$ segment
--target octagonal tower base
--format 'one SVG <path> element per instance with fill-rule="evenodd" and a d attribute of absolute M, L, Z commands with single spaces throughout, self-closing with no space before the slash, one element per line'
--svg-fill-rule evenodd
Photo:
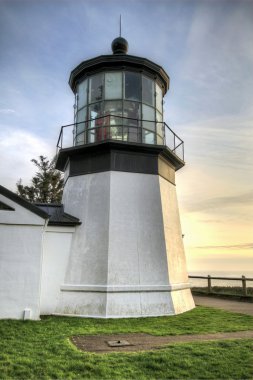
<path fill-rule="evenodd" d="M 67 176 L 64 190 L 63 201 L 66 212 L 78 217 L 82 222 L 74 234 L 64 283 L 61 287 L 61 296 L 56 310 L 58 314 L 109 318 L 157 316 L 178 314 L 194 308 L 186 267 L 174 178 L 176 168 L 159 154 L 160 150 L 151 155 L 142 155 L 142 160 L 138 152 L 116 151 L 110 148 L 107 152 L 92 155 L 92 168 L 88 163 L 90 154 L 80 156 L 74 155 L 69 157 L 66 169 Z M 128 154 L 128 162 L 119 158 L 123 154 Z M 136 173 L 132 171 L 134 161 Z M 96 161 L 99 170 L 95 170 Z M 105 158 L 108 153 L 111 159 Z M 117 154 L 117 160 L 112 159 Z"/>

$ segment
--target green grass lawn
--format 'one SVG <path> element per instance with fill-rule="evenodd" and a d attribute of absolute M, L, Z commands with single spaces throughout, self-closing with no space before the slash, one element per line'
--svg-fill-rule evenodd
<path fill-rule="evenodd" d="M 0 379 L 139 379 L 180 379 L 184 378 L 193 379 L 246 379 L 253 378 L 253 360 L 252 356 L 253 346 L 252 342 L 248 340 L 240 340 L 183 344 L 174 344 L 158 350 L 134 353 L 95 354 L 78 351 L 69 341 L 69 336 L 76 335 L 142 332 L 157 335 L 173 335 L 239 331 L 253 329 L 253 317 L 245 315 L 235 314 L 211 308 L 199 307 L 191 311 L 177 316 L 148 318 L 107 320 L 58 317 L 47 317 L 38 322 L 5 320 L 0 321 Z"/>

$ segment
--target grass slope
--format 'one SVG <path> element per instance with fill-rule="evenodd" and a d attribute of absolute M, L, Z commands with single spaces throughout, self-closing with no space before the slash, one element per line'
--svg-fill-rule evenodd
<path fill-rule="evenodd" d="M 210 379 L 224 378 L 245 379 L 252 378 L 253 373 L 252 362 L 252 342 L 248 340 L 184 344 L 175 344 L 159 350 L 135 353 L 92 354 L 78 351 L 69 341 L 69 336 L 81 334 L 120 333 L 142 332 L 157 335 L 171 335 L 209 333 L 253 329 L 253 317 L 231 313 L 211 308 L 199 307 L 191 311 L 177 316 L 167 317 L 109 320 L 54 317 L 47 317 L 38 322 L 5 320 L 0 321 L 0 379 L 149 379 L 177 379 L 181 378 Z"/>

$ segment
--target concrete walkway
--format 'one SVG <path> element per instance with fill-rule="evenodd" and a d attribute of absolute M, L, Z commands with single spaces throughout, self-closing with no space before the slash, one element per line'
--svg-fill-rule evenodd
<path fill-rule="evenodd" d="M 70 340 L 77 348 L 83 351 L 98 353 L 127 352 L 132 352 L 159 349 L 164 348 L 165 345 L 179 343 L 188 343 L 197 341 L 199 342 L 238 339 L 253 339 L 253 330 L 249 331 L 228 332 L 211 334 L 189 335 L 167 336 L 155 336 L 142 333 L 122 334 L 106 335 L 84 336 L 73 336 Z"/>
<path fill-rule="evenodd" d="M 236 300 L 230 300 L 204 296 L 197 296 L 193 295 L 194 299 L 196 305 L 205 306 L 215 307 L 216 308 L 237 313 L 252 315 L 253 317 L 253 303 L 234 301 Z"/>

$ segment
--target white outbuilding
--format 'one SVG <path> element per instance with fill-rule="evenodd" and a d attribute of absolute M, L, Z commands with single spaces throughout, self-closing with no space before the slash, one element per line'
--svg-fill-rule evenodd
<path fill-rule="evenodd" d="M 0 186 L 0 318 L 25 319 L 39 319 L 41 314 L 52 314 L 55 310 L 56 304 L 60 294 L 60 287 L 63 282 L 72 238 L 76 226 L 80 224 L 79 220 L 63 212 L 63 205 L 33 205 L 2 186 Z"/>

